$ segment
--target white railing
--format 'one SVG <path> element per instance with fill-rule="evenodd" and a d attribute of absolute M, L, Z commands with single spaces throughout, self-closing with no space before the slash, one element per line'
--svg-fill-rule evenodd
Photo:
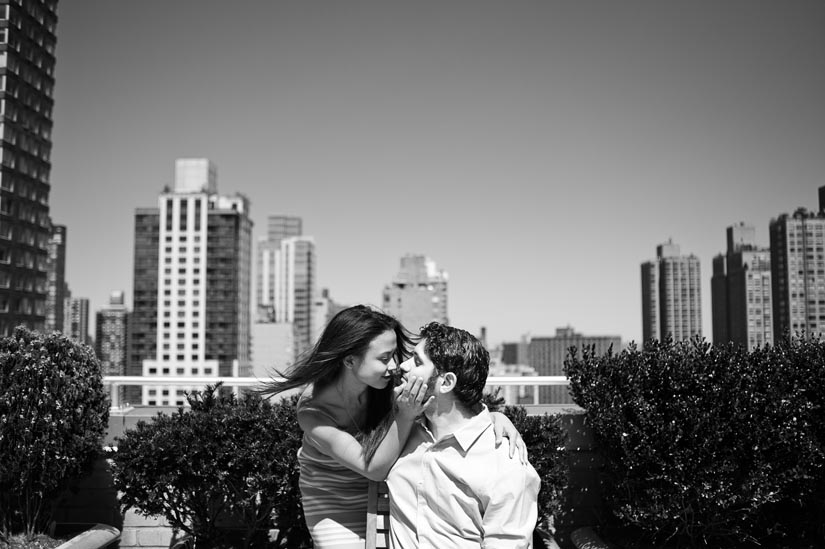
<path fill-rule="evenodd" d="M 226 377 L 204 376 L 103 376 L 103 384 L 109 388 L 111 405 L 113 408 L 119 406 L 118 389 L 123 386 L 180 387 L 203 387 L 221 382 L 225 387 L 236 388 L 243 388 L 258 387 L 270 380 L 254 377 Z M 570 383 L 565 376 L 492 376 L 487 379 L 486 386 L 566 386 Z M 278 381 L 284 378 L 273 378 Z"/>

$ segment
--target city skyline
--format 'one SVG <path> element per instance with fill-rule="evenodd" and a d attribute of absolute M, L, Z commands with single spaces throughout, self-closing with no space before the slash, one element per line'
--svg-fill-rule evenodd
<path fill-rule="evenodd" d="M 702 263 L 702 335 L 711 340 L 711 258 L 725 250 L 725 228 L 742 221 L 756 228 L 756 244 L 767 247 L 769 220 L 799 208 L 817 209 L 817 190 L 825 181 L 825 6 L 817 2 L 694 2 L 677 5 L 648 2 L 526 3 L 457 2 L 386 5 L 378 2 L 241 4 L 229 14 L 225 5 L 210 1 L 111 3 L 74 0 L 59 7 L 50 207 L 53 223 L 67 226 L 66 280 L 75 296 L 89 297 L 93 312 L 105 307 L 110 291 L 123 289 L 132 308 L 133 216 L 137 208 L 151 207 L 163 186 L 171 183 L 175 158 L 206 157 L 216 163 L 223 193 L 242 192 L 250 199 L 254 241 L 266 233 L 266 217 L 275 214 L 300 216 L 317 246 L 318 282 L 336 302 L 380 304 L 383 285 L 394 276 L 400 256 L 425 254 L 450 273 L 450 321 L 475 333 L 484 325 L 492 345 L 525 335 L 551 336 L 557 327 L 571 325 L 584 334 L 615 334 L 639 342 L 642 333 L 639 264 L 652 258 L 655 247 L 671 238 Z"/>

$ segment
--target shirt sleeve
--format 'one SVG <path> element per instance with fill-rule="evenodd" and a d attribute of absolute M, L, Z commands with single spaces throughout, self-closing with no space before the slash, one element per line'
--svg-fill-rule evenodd
<path fill-rule="evenodd" d="M 532 535 L 537 522 L 537 499 L 540 483 L 540 479 L 531 465 L 523 465 L 516 460 L 499 469 L 500 473 L 490 485 L 487 496 L 488 500 L 486 505 L 482 522 L 483 536 L 482 549 L 505 549 L 528 548 L 532 546 Z"/>

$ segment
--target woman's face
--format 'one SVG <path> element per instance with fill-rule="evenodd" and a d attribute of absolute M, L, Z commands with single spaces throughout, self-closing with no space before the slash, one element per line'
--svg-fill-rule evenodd
<path fill-rule="evenodd" d="M 383 389 L 390 381 L 392 372 L 397 366 L 395 359 L 395 355 L 397 348 L 397 339 L 394 331 L 388 330 L 372 340 L 363 356 L 359 357 L 353 357 L 352 370 L 357 379 L 369 386 L 378 389 Z"/>

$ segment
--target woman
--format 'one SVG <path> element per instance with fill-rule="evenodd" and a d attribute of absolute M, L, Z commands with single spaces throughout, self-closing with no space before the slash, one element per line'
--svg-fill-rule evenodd
<path fill-rule="evenodd" d="M 333 317 L 310 353 L 297 362 L 282 382 L 273 382 L 264 390 L 265 394 L 274 395 L 289 389 L 306 386 L 298 402 L 297 418 L 304 435 L 298 458 L 300 469 L 300 486 L 305 517 L 316 548 L 364 548 L 365 539 L 368 480 L 383 480 L 402 449 L 416 417 L 422 413 L 430 399 L 425 399 L 427 387 L 423 378 L 408 379 L 396 387 L 393 379 L 399 377 L 397 368 L 412 345 L 410 339 L 398 320 L 369 307 L 360 305 L 345 309 Z M 503 429 L 518 442 L 521 455 L 525 453 L 520 437 L 508 419 L 500 414 L 494 414 L 498 439 Z"/>

